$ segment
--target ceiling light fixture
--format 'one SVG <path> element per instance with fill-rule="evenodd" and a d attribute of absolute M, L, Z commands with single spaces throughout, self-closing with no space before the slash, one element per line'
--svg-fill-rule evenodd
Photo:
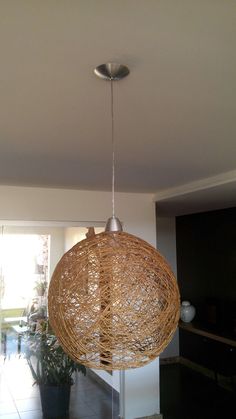
<path fill-rule="evenodd" d="M 113 81 L 122 79 L 129 74 L 129 69 L 125 66 L 114 63 L 99 65 L 95 70 L 95 74 L 110 82 L 111 92 L 112 166 L 112 217 L 108 220 L 105 232 L 90 237 L 78 243 L 62 257 L 53 274 L 50 284 L 48 301 L 50 322 L 64 350 L 75 360 L 91 368 L 107 370 L 134 368 L 142 366 L 153 360 L 160 354 L 170 341 L 178 324 L 180 307 L 179 291 L 176 280 L 168 264 L 160 253 L 153 247 L 139 238 L 122 231 L 121 223 L 115 215 L 114 190 L 115 178 L 114 125 L 113 100 Z"/>

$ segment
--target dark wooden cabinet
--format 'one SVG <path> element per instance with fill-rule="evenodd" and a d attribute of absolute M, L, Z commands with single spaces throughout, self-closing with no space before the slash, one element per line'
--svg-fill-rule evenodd
<path fill-rule="evenodd" d="M 180 356 L 207 368 L 217 373 L 227 376 L 232 376 L 236 374 L 236 342 L 202 330 L 191 325 L 180 325 Z"/>
<path fill-rule="evenodd" d="M 236 374 L 236 348 L 231 346 L 232 345 L 228 345 L 217 343 L 217 360 L 216 371 L 221 374 L 224 375 L 228 376 L 232 376 Z"/>

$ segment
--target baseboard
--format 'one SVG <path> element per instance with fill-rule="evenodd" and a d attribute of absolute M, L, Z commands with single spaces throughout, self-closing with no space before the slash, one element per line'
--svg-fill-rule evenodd
<path fill-rule="evenodd" d="M 178 356 L 174 357 L 164 358 L 160 358 L 160 365 L 173 364 L 179 363 L 180 361 L 180 357 Z"/>

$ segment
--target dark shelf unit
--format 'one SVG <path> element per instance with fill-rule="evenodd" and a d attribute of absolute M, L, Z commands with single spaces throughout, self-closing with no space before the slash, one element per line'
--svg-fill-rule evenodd
<path fill-rule="evenodd" d="M 218 374 L 233 377 L 236 373 L 236 341 L 222 337 L 198 328 L 191 324 L 180 324 L 179 333 L 180 331 L 180 356 L 215 372 L 216 379 Z"/>
<path fill-rule="evenodd" d="M 176 217 L 177 276 L 182 300 L 189 300 L 196 307 L 196 315 L 192 324 L 180 324 L 180 355 L 215 372 L 227 376 L 236 375 L 236 246 L 236 208 L 225 209 Z"/>

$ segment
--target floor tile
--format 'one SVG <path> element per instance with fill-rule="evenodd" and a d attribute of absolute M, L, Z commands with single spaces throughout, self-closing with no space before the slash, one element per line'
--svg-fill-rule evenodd
<path fill-rule="evenodd" d="M 1 402 L 0 405 L 0 413 L 1 415 L 6 414 L 17 413 L 17 410 L 13 402 L 11 401 L 7 401 L 5 402 Z"/>
<path fill-rule="evenodd" d="M 32 387 L 28 388 L 20 387 L 18 388 L 13 388 L 15 389 L 11 390 L 11 394 L 14 399 L 15 400 L 19 400 L 29 398 L 35 398 L 39 397 L 39 389 L 37 388 Z"/>
<path fill-rule="evenodd" d="M 93 402 L 95 403 L 91 403 L 91 407 L 96 414 L 100 417 L 100 416 L 105 418 L 106 417 L 108 418 L 113 416 L 114 419 L 118 416 L 118 408 L 117 404 L 112 404 L 111 400 L 100 400 L 100 402 L 98 401 Z"/>
<path fill-rule="evenodd" d="M 87 416 L 82 416 L 78 413 L 72 414 L 74 413 L 70 413 L 69 419 L 100 419 L 99 417 L 92 415 L 94 416 L 88 415 L 90 416 L 85 415 Z M 101 418 L 104 419 L 110 419 L 108 418 Z"/>
<path fill-rule="evenodd" d="M 41 409 L 41 402 L 39 397 L 35 397 L 37 398 L 30 398 L 15 400 L 15 402 L 17 409 L 20 413 L 23 412 L 39 410 Z"/>
<path fill-rule="evenodd" d="M 20 419 L 42 419 L 42 411 L 40 410 L 37 411 L 23 412 L 20 413 Z"/>
<path fill-rule="evenodd" d="M 107 400 L 111 400 L 111 395 L 105 390 L 98 387 L 99 388 L 92 390 L 94 391 L 86 391 L 84 395 L 84 399 L 88 402 L 98 401 L 106 399 Z"/>
<path fill-rule="evenodd" d="M 28 366 L 24 359 L 20 359 L 17 357 L 11 357 L 1 368 L 0 389 L 6 389 L 2 394 L 2 413 L 0 419 L 42 419 L 41 403 L 38 386 L 32 386 L 33 382 Z M 70 419 L 115 419 L 117 418 L 117 396 L 115 400 L 116 393 L 114 393 L 114 414 L 112 418 L 111 403 L 111 392 L 92 379 L 88 374 L 86 377 L 78 374 L 74 384 L 71 389 L 70 412 Z"/>
<path fill-rule="evenodd" d="M 80 415 L 81 416 L 87 416 L 94 415 L 95 412 L 94 411 L 90 405 L 84 402 L 71 402 L 70 405 L 70 416 L 76 416 L 76 414 Z"/>
<path fill-rule="evenodd" d="M 9 391 L 6 387 L 7 386 L 3 387 L 5 386 L 0 386 L 0 403 L 2 402 L 11 401 L 12 399 L 11 395 Z"/>

